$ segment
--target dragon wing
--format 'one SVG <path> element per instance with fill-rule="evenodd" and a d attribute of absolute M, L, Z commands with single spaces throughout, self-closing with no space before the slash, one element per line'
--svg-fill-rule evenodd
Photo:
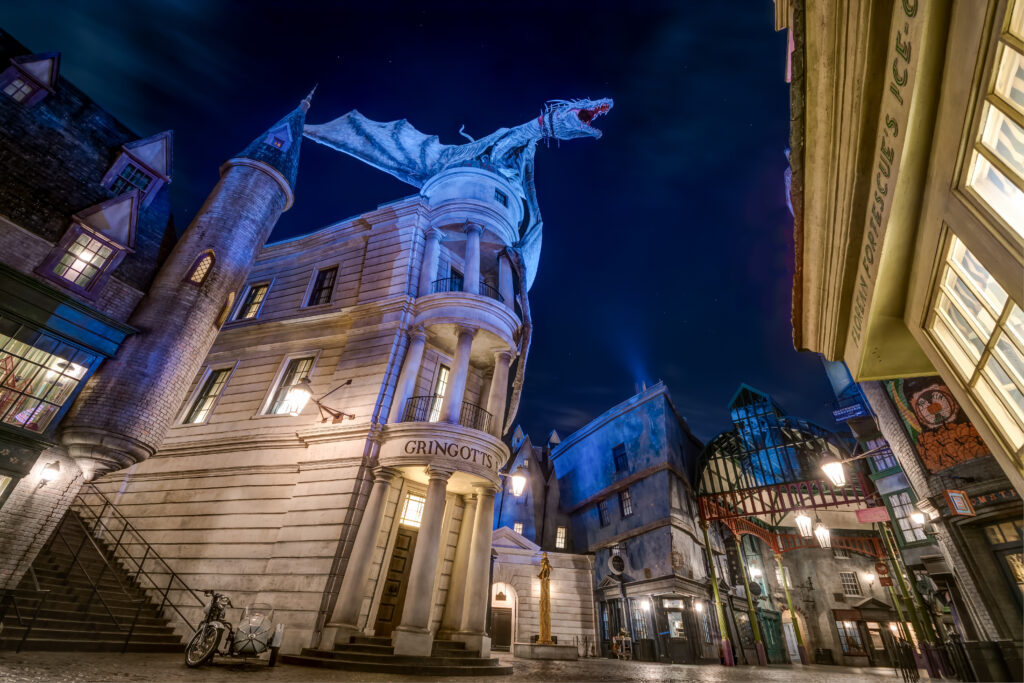
<path fill-rule="evenodd" d="M 440 162 L 443 152 L 451 146 L 440 143 L 437 135 L 428 136 L 420 132 L 405 119 L 388 122 L 377 122 L 366 118 L 356 110 L 352 111 L 328 123 L 304 126 L 304 136 L 314 141 L 350 155 L 395 177 L 416 187 L 421 187 L 425 181 L 440 170 Z"/>

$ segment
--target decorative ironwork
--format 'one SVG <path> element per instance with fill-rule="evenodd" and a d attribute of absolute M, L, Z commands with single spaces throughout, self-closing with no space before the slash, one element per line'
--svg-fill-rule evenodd
<path fill-rule="evenodd" d="M 452 277 L 436 280 L 432 284 L 431 289 L 431 293 L 464 292 L 464 277 Z M 498 290 L 482 280 L 479 283 L 478 294 L 495 300 L 503 303 L 504 301 Z"/>
<path fill-rule="evenodd" d="M 444 398 L 440 396 L 424 396 L 412 397 L 407 400 L 402 422 L 430 422 L 432 416 L 439 415 Z M 459 424 L 465 427 L 482 431 L 487 431 L 492 415 L 481 407 L 463 400 L 458 420 Z"/>

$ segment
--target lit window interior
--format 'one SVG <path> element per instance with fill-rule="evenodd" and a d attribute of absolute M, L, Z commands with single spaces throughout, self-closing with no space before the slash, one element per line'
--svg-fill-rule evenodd
<path fill-rule="evenodd" d="M 417 528 L 420 526 L 425 503 L 425 498 L 414 494 L 407 494 L 404 501 L 400 518 L 400 524 L 411 527 Z"/>
<path fill-rule="evenodd" d="M 214 257 L 212 253 L 206 253 L 196 265 L 190 277 L 190 282 L 197 284 L 199 284 L 203 282 L 209 271 L 212 266 Z"/>
<path fill-rule="evenodd" d="M 518 534 L 522 534 L 523 530 L 523 523 L 521 522 L 515 522 L 513 526 L 513 528 L 514 532 Z"/>
<path fill-rule="evenodd" d="M 84 289 L 89 287 L 101 272 L 114 252 L 110 247 L 86 233 L 81 233 L 68 248 L 54 268 L 54 273 L 64 279 Z"/>
<path fill-rule="evenodd" d="M 939 347 L 943 350 L 964 383 L 979 400 L 980 405 L 1016 452 L 1024 445 L 1024 312 L 958 238 L 954 238 L 940 281 L 930 329 Z"/>

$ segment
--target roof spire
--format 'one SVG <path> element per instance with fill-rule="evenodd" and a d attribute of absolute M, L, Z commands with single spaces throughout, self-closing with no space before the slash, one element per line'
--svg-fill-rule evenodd
<path fill-rule="evenodd" d="M 318 86 L 318 83 L 314 85 L 314 86 L 310 92 L 302 101 L 300 105 L 305 113 L 310 109 L 312 98 Z"/>

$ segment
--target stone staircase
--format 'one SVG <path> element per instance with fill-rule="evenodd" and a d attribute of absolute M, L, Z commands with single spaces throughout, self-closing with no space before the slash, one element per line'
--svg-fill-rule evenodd
<path fill-rule="evenodd" d="M 281 659 L 284 663 L 354 671 L 431 676 L 486 676 L 509 675 L 513 673 L 512 666 L 502 666 L 496 658 L 480 658 L 478 652 L 466 650 L 463 642 L 435 640 L 431 656 L 396 655 L 390 638 L 353 636 L 348 645 L 341 645 L 332 650 L 304 648 L 299 655 L 282 655 Z"/>
<path fill-rule="evenodd" d="M 69 510 L 49 543 L 43 548 L 15 591 L 0 591 L 0 650 L 183 652 L 184 644 L 144 591 L 139 588 L 101 540 L 90 538 L 76 512 Z"/>

